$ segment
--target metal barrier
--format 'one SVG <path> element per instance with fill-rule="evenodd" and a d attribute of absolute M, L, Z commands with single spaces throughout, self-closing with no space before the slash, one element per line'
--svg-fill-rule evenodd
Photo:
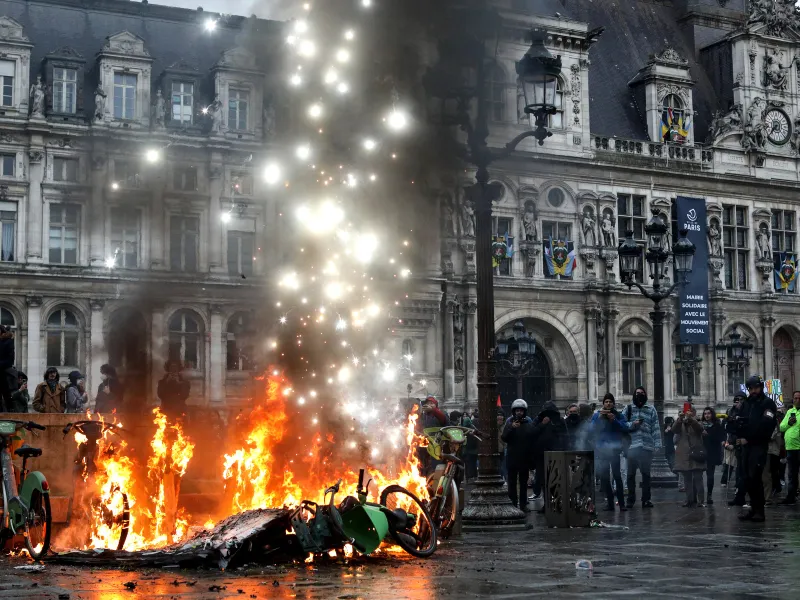
<path fill-rule="evenodd" d="M 545 452 L 546 474 L 544 492 L 546 523 L 551 527 L 565 528 L 572 527 L 588 527 L 595 515 L 594 455 L 594 451 L 580 451 L 564 452 Z"/>

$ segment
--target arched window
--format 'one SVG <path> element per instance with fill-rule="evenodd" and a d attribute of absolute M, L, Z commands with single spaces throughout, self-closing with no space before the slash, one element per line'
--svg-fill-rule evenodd
<path fill-rule="evenodd" d="M 202 349 L 201 341 L 202 337 L 202 327 L 196 316 L 188 311 L 180 311 L 171 317 L 168 325 L 169 335 L 169 360 L 179 360 L 187 369 L 199 369 L 201 365 Z"/>
<path fill-rule="evenodd" d="M 413 368 L 414 352 L 414 344 L 412 339 L 407 338 L 402 341 L 402 353 L 403 365 L 409 368 Z"/>
<path fill-rule="evenodd" d="M 675 349 L 675 356 L 676 358 L 674 363 L 676 371 L 677 393 L 680 396 L 698 396 L 700 393 L 699 381 L 700 377 L 700 363 L 696 359 L 700 357 L 700 351 L 699 346 L 693 345 L 686 345 L 676 344 Z M 677 361 L 681 358 L 682 362 Z"/>
<path fill-rule="evenodd" d="M 14 316 L 12 312 L 4 307 L 0 307 L 0 324 L 10 328 L 12 330 L 16 330 L 16 324 Z"/>
<path fill-rule="evenodd" d="M 227 331 L 227 346 L 226 344 L 227 355 L 226 362 L 228 371 L 248 371 L 252 369 L 252 345 L 250 333 L 251 331 L 251 325 L 249 316 L 245 313 L 237 313 L 229 320 Z"/>
<path fill-rule="evenodd" d="M 566 127 L 564 108 L 564 85 L 560 77 L 557 81 L 556 91 L 554 101 L 554 105 L 556 108 L 556 113 L 548 116 L 548 128 L 553 129 L 562 129 Z"/>
<path fill-rule="evenodd" d="M 662 105 L 662 121 L 661 125 L 662 141 L 684 141 L 687 136 L 684 129 L 689 127 L 685 120 L 685 112 L 683 103 L 679 97 L 674 94 L 669 94 L 664 99 Z"/>
<path fill-rule="evenodd" d="M 504 72 L 498 65 L 495 64 L 488 67 L 488 71 L 486 75 L 486 91 L 487 113 L 490 119 L 494 121 L 504 121 L 506 113 L 506 94 L 507 90 L 506 79 Z"/>
<path fill-rule="evenodd" d="M 74 313 L 67 309 L 62 308 L 53 312 L 48 319 L 46 327 L 47 339 L 47 365 L 58 367 L 79 367 L 79 336 L 80 330 L 78 321 Z"/>

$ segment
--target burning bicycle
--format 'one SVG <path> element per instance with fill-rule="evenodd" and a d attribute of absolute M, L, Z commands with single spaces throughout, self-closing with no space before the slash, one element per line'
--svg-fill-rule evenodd
<path fill-rule="evenodd" d="M 106 434 L 119 435 L 119 424 L 90 420 L 85 420 L 67 424 L 62 431 L 65 437 L 74 430 L 79 443 L 75 464 L 74 490 L 69 518 L 70 524 L 85 528 L 89 538 L 98 531 L 91 531 L 101 526 L 104 530 L 103 537 L 109 540 L 118 550 L 122 550 L 128 536 L 130 521 L 130 507 L 127 494 L 112 480 L 102 483 L 98 481 L 98 459 L 101 453 L 108 455 L 116 453 L 116 446 L 112 443 L 102 443 L 106 438 Z"/>
<path fill-rule="evenodd" d="M 305 499 L 291 515 L 291 523 L 298 543 L 305 553 L 321 554 L 333 551 L 343 556 L 345 548 L 348 544 L 363 555 L 371 554 L 387 539 L 393 540 L 406 552 L 417 557 L 429 557 L 435 552 L 437 545 L 437 534 L 425 505 L 411 492 L 399 485 L 389 485 L 381 493 L 379 503 L 367 502 L 369 482 L 364 486 L 365 471 L 361 469 L 359 475 L 357 497 L 347 496 L 337 507 L 334 496 L 340 491 L 341 480 L 325 491 L 326 504 L 319 504 Z"/>

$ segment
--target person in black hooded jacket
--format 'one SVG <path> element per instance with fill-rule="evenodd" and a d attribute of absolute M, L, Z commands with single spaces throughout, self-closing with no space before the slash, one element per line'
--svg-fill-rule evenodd
<path fill-rule="evenodd" d="M 527 505 L 527 487 L 531 465 L 533 432 L 533 422 L 527 415 L 527 403 L 522 399 L 516 399 L 512 405 L 512 416 L 506 420 L 501 433 L 501 440 L 506 443 L 506 465 L 508 476 L 508 489 L 509 497 L 513 505 L 518 507 L 524 512 L 528 512 Z"/>
<path fill-rule="evenodd" d="M 569 435 L 566 426 L 557 407 L 554 402 L 548 401 L 544 405 L 542 410 L 534 421 L 533 436 L 533 461 L 536 472 L 536 483 L 534 491 L 535 497 L 539 494 L 545 482 L 545 453 L 549 451 L 558 451 L 567 449 Z M 538 512 L 545 512 L 543 508 Z"/>

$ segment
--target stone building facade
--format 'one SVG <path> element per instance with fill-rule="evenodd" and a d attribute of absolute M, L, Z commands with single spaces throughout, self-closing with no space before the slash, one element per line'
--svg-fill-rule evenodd
<path fill-rule="evenodd" d="M 500 2 L 503 24 L 488 53 L 492 57 L 487 92 L 491 122 L 490 145 L 501 147 L 529 126 L 515 72 L 515 62 L 527 51 L 524 34 L 534 26 L 547 31 L 546 46 L 563 60 L 557 95 L 558 113 L 550 119 L 552 134 L 541 147 L 532 140 L 489 170 L 504 192 L 494 208 L 494 234 L 513 240 L 513 256 L 499 264 L 495 274 L 495 327 L 503 335 L 519 320 L 537 341 L 536 355 L 522 383 L 523 395 L 535 408 L 551 398 L 564 408 L 569 401 L 596 402 L 608 391 L 628 401 L 637 384 L 653 390 L 652 302 L 621 284 L 617 247 L 628 229 L 644 245 L 644 225 L 654 211 L 673 223 L 670 244 L 675 240 L 674 205 L 677 195 L 705 199 L 708 213 L 709 251 L 708 271 L 710 295 L 711 344 L 684 349 L 704 359 L 697 375 L 679 374 L 672 362 L 679 350 L 677 298 L 662 302 L 668 314 L 664 340 L 665 395 L 669 412 L 692 395 L 695 404 L 725 408 L 748 372 L 781 379 L 785 395 L 800 386 L 800 327 L 797 323 L 800 284 L 783 290 L 774 274 L 787 257 L 796 261 L 800 178 L 800 20 L 791 0 L 757 2 L 702 0 L 692 2 L 639 0 L 623 4 L 602 0 L 587 3 L 517 0 Z M 434 373 L 424 373 L 425 391 L 443 396 L 451 408 L 477 405 L 474 214 L 463 189 L 472 182 L 466 177 L 441 193 L 442 304 L 434 326 L 443 363 Z M 734 326 L 755 345 L 751 363 L 744 373 L 731 373 L 715 360 L 713 344 L 726 339 Z M 570 277 L 550 276 L 544 255 L 547 239 L 565 240 L 577 263 Z M 507 407 L 517 395 L 517 381 L 511 372 L 500 373 L 498 392 Z M 420 343 L 411 330 L 406 346 Z"/>
<path fill-rule="evenodd" d="M 103 362 L 115 365 L 126 383 L 130 402 L 153 397 L 167 357 L 183 360 L 192 383 L 192 403 L 240 403 L 250 396 L 249 359 L 252 312 L 263 303 L 263 241 L 276 238 L 274 206 L 259 168 L 274 141 L 275 121 L 268 66 L 258 59 L 260 46 L 278 39 L 281 24 L 252 18 L 225 17 L 213 32 L 205 31 L 203 12 L 108 0 L 89 3 L 66 0 L 22 2 L 0 1 L 0 161 L 0 232 L 0 320 L 15 329 L 17 365 L 36 383 L 47 366 L 58 366 L 63 378 L 74 368 L 85 374 L 91 394 L 97 387 Z"/>

